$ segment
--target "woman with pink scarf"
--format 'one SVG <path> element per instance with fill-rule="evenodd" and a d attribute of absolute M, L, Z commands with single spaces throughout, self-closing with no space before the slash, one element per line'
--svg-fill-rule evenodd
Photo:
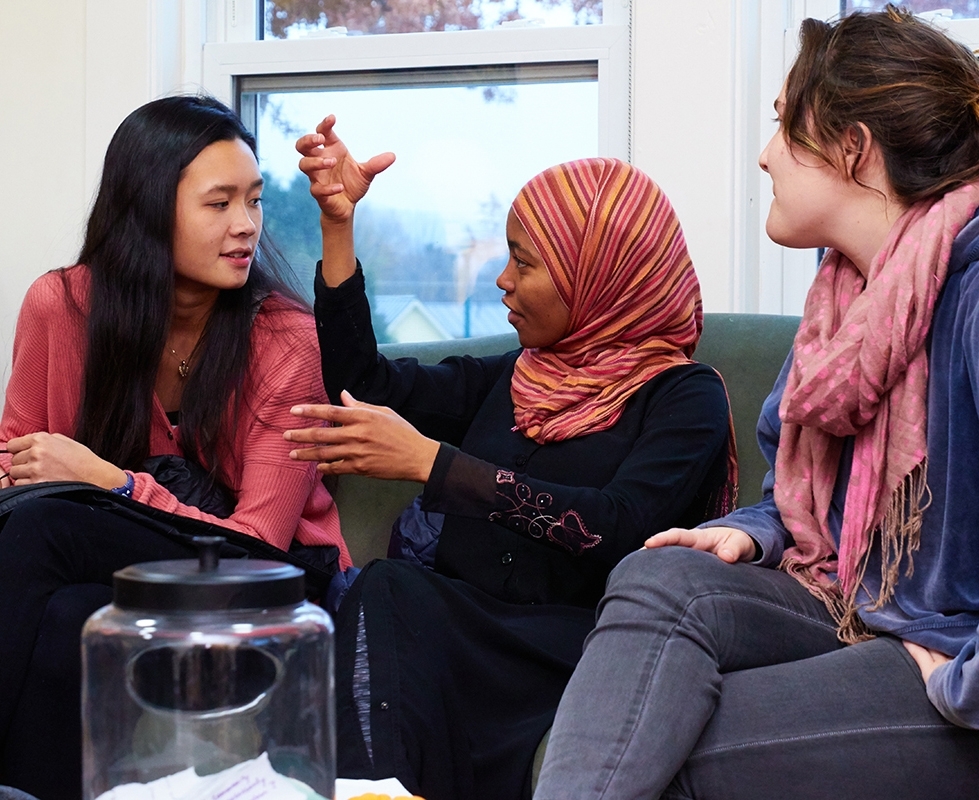
<path fill-rule="evenodd" d="M 675 528 L 656 534 L 612 572 L 593 633 L 559 707 L 535 799 L 598 798 L 974 798 L 979 782 L 979 248 L 979 66 L 972 54 L 933 28 L 890 6 L 883 13 L 851 15 L 832 25 L 808 19 L 803 23 L 800 54 L 775 105 L 781 126 L 759 159 L 775 191 L 766 232 L 782 246 L 829 248 L 808 297 L 794 346 L 759 419 L 758 440 L 771 465 L 762 502 L 693 529 Z"/>

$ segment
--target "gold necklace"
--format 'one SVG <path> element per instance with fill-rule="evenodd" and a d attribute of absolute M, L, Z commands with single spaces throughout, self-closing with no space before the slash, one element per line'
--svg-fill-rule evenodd
<path fill-rule="evenodd" d="M 190 371 L 190 366 L 187 360 L 180 358 L 173 348 L 169 348 L 175 360 L 178 361 L 177 371 L 180 378 L 185 380 L 188 376 Z"/>

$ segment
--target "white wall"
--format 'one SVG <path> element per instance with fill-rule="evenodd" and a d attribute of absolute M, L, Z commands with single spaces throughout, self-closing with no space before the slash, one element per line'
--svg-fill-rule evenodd
<path fill-rule="evenodd" d="M 185 55 L 181 39 L 183 14 L 196 11 L 195 3 L 184 0 L 50 0 L 41 4 L 4 2 L 0 22 L 0 121 L 0 171 L 4 186 L 0 199 L 0 388 L 6 385 L 16 316 L 25 291 L 34 278 L 48 270 L 72 263 L 81 246 L 87 214 L 100 174 L 102 157 L 113 131 L 127 114 L 150 99 L 178 87 L 187 61 L 193 64 L 193 54 Z"/>
<path fill-rule="evenodd" d="M 659 183 L 672 201 L 683 226 L 693 261 L 700 274 L 706 309 L 727 310 L 735 307 L 732 208 L 734 142 L 731 135 L 734 100 L 732 93 L 735 72 L 733 28 L 737 3 L 730 0 L 701 0 L 691 3 L 637 1 L 633 11 L 633 162 Z"/>
<path fill-rule="evenodd" d="M 0 175 L 3 181 L 0 202 L 0 376 L 6 381 L 16 313 L 27 285 L 43 270 L 67 262 L 77 248 L 78 234 L 87 203 L 84 168 L 85 156 L 85 4 L 70 0 L 59 0 L 48 4 L 6 3 L 0 18 L 0 114 Z"/>
<path fill-rule="evenodd" d="M 70 262 L 79 249 L 85 216 L 98 178 L 102 154 L 115 127 L 130 110 L 159 95 L 200 79 L 200 53 L 183 43 L 201 22 L 203 0 L 52 0 L 46 3 L 5 3 L 0 22 L 0 106 L 0 169 L 7 190 L 0 192 L 0 381 L 5 382 L 16 314 L 28 283 L 41 272 Z M 633 0 L 633 160 L 663 186 L 678 209 L 701 278 L 707 310 L 782 311 L 781 289 L 768 287 L 758 274 L 758 219 L 767 207 L 768 184 L 761 182 L 752 162 L 768 132 L 760 129 L 758 109 L 759 87 L 770 92 L 758 74 L 761 7 L 785 4 L 784 0 L 698 0 L 697 4 L 663 0 Z M 782 47 L 780 28 L 774 34 L 779 55 Z"/>

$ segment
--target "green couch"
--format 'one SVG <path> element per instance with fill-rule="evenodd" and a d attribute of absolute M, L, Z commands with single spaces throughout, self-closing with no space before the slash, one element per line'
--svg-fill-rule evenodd
<path fill-rule="evenodd" d="M 715 367 L 724 378 L 732 405 L 740 464 L 739 505 L 749 505 L 760 499 L 762 479 L 767 467 L 756 445 L 755 426 L 762 402 L 769 392 L 791 344 L 799 322 L 799 317 L 755 314 L 714 314 L 705 314 L 704 331 L 695 358 Z M 339 510 L 342 529 L 355 564 L 361 566 L 374 558 L 385 556 L 391 524 L 421 488 L 420 484 L 403 481 L 384 481 L 356 476 L 342 476 L 332 488 Z M 478 356 L 505 352 L 518 346 L 516 333 L 499 336 L 418 344 L 383 345 L 381 349 L 387 357 L 415 356 L 423 363 L 436 363 L 446 356 L 463 353 Z"/>

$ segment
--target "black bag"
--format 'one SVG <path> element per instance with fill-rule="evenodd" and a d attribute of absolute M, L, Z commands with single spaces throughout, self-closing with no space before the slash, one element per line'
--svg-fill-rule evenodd
<path fill-rule="evenodd" d="M 236 499 L 234 493 L 222 483 L 214 479 L 199 465 L 180 456 L 174 455 L 162 455 L 148 458 L 143 462 L 142 471 L 147 472 L 183 504 L 193 506 L 205 513 L 225 519 L 232 515 L 236 505 Z"/>
<path fill-rule="evenodd" d="M 226 540 L 220 552 L 222 558 L 257 558 L 293 564 L 306 572 L 306 595 L 314 601 L 325 595 L 331 579 L 338 571 L 339 548 L 332 545 L 308 547 L 294 541 L 289 551 L 282 550 L 255 537 L 208 522 L 172 514 L 86 483 L 76 482 L 48 482 L 0 489 L 0 528 L 4 525 L 11 511 L 20 504 L 41 497 L 54 497 L 109 511 L 169 538 L 193 546 L 193 536 L 223 536 Z"/>

